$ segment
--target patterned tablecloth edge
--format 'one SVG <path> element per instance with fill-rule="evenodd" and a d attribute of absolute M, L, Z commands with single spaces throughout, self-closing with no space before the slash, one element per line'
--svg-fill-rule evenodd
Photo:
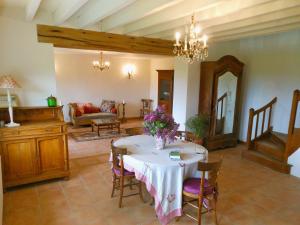
<path fill-rule="evenodd" d="M 160 199 L 158 198 L 156 189 L 153 186 L 149 181 L 146 176 L 127 164 L 124 164 L 124 166 L 128 171 L 136 173 L 135 174 L 135 176 L 137 180 L 144 182 L 148 191 L 155 200 L 155 209 L 157 216 L 159 220 L 162 225 L 167 225 L 173 218 L 177 217 L 182 216 L 182 210 L 181 208 L 175 209 L 167 214 L 167 215 L 164 214 Z"/>

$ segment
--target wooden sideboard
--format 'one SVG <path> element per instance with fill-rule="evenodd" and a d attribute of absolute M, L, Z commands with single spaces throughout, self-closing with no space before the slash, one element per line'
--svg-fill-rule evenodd
<path fill-rule="evenodd" d="M 22 125 L 21 126 L 12 128 L 4 127 L 0 129 L 0 151 L 2 163 L 3 179 L 3 184 L 4 188 L 55 178 L 69 177 L 69 161 L 68 150 L 67 129 L 66 124 L 63 119 L 62 107 L 16 107 L 14 110 L 14 120 Z M 0 120 L 8 121 L 8 115 L 7 108 L 0 108 Z"/>

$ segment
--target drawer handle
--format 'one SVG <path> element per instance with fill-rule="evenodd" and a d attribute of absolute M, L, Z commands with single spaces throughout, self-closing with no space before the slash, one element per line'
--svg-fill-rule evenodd
<path fill-rule="evenodd" d="M 48 132 L 52 132 L 54 130 L 50 128 L 49 128 L 44 131 Z"/>

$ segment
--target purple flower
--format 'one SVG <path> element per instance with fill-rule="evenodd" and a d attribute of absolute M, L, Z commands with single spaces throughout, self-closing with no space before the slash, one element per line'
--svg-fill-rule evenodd
<path fill-rule="evenodd" d="M 177 130 L 178 130 L 179 124 L 175 123 L 174 118 L 170 115 L 165 113 L 165 109 L 159 106 L 156 110 L 144 116 L 144 127 L 145 133 L 154 136 L 156 136 L 165 140 L 167 140 L 170 142 L 174 141 Z"/>

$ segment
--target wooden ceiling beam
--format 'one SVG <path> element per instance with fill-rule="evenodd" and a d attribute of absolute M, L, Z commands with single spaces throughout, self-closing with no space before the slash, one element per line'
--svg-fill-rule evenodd
<path fill-rule="evenodd" d="M 109 51 L 124 52 L 145 54 L 162 55 L 173 55 L 173 42 L 168 40 L 132 36 L 92 31 L 80 29 L 76 29 L 52 26 L 44 25 L 37 25 L 37 31 L 38 41 L 44 43 L 52 43 L 56 47 L 79 49 L 102 50 Z"/>

